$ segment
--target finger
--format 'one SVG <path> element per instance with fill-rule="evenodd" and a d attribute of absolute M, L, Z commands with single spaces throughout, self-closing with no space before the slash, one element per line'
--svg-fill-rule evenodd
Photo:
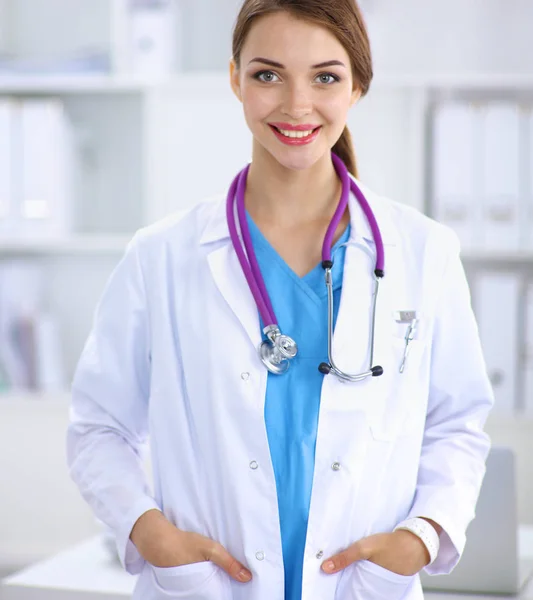
<path fill-rule="evenodd" d="M 351 564 L 362 559 L 366 558 L 366 553 L 365 548 L 361 541 L 360 541 L 353 544 L 343 551 L 335 555 L 323 562 L 322 567 L 323 571 L 329 574 L 336 573 L 343 570 Z"/>
<path fill-rule="evenodd" d="M 208 555 L 210 561 L 216 564 L 229 574 L 234 579 L 240 582 L 246 582 L 250 581 L 252 576 L 249 570 L 247 569 L 228 552 L 221 544 L 215 543 L 211 548 Z"/>

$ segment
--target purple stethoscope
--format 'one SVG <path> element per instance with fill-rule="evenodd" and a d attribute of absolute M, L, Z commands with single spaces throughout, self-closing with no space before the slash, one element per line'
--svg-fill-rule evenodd
<path fill-rule="evenodd" d="M 374 215 L 363 194 L 350 176 L 344 162 L 332 152 L 332 160 L 336 171 L 342 183 L 342 192 L 339 204 L 331 221 L 324 239 L 322 251 L 322 266 L 325 271 L 325 281 L 328 292 L 328 363 L 322 362 L 318 368 L 321 373 L 326 374 L 333 372 L 340 380 L 353 382 L 360 381 L 370 376 L 381 376 L 384 369 L 380 366 L 372 366 L 374 350 L 374 337 L 377 297 L 380 281 L 384 274 L 384 249 L 381 234 Z M 372 314 L 371 345 L 369 370 L 359 374 L 346 374 L 335 365 L 332 354 L 333 328 L 333 285 L 331 272 L 333 265 L 331 254 L 333 237 L 348 204 L 350 190 L 354 193 L 370 225 L 377 253 L 375 274 L 375 289 Z M 264 325 L 263 331 L 267 339 L 263 340 L 258 349 L 260 358 L 268 370 L 275 374 L 282 374 L 289 368 L 291 359 L 295 357 L 298 351 L 296 342 L 290 337 L 282 334 L 278 325 L 254 251 L 246 217 L 244 200 L 249 164 L 233 180 L 228 193 L 226 205 L 227 220 L 232 242 L 247 281 L 256 303 Z M 235 200 L 237 204 L 238 219 L 247 256 L 241 245 L 235 222 Z"/>

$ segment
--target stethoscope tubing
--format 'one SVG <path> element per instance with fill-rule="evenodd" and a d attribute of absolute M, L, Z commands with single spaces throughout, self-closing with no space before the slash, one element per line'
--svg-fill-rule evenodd
<path fill-rule="evenodd" d="M 259 311 L 263 319 L 268 314 L 267 321 L 272 320 L 268 306 L 265 301 L 262 294 L 257 281 L 250 268 L 246 268 L 248 260 L 242 247 L 238 242 L 233 244 L 244 274 Z M 232 202 L 227 202 L 226 209 L 227 222 L 230 233 L 232 239 L 238 240 L 238 235 L 234 215 L 234 207 Z M 236 193 L 239 181 L 239 173 L 232 183 L 228 195 L 234 198 Z"/>

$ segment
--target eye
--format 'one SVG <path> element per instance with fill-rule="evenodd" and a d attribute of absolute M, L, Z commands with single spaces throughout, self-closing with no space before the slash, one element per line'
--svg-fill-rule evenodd
<path fill-rule="evenodd" d="M 338 76 L 331 73 L 322 73 L 317 76 L 317 78 L 320 78 L 320 83 L 326 84 L 326 85 L 330 84 L 334 82 L 338 82 L 341 80 Z M 331 78 L 329 81 L 328 78 Z M 332 78 L 333 80 L 332 82 L 331 80 Z"/>
<path fill-rule="evenodd" d="M 272 82 L 274 77 L 278 77 L 277 76 L 273 71 L 268 70 L 264 70 L 255 74 L 253 77 L 258 80 L 263 82 L 268 83 Z"/>

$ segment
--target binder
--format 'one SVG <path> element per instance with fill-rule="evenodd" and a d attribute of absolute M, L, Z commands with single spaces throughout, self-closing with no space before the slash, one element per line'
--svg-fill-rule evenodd
<path fill-rule="evenodd" d="M 53 314 L 41 311 L 35 316 L 34 331 L 34 347 L 35 357 L 34 361 L 35 371 L 35 387 L 39 390 L 45 392 L 56 392 L 65 390 L 67 387 L 67 382 L 64 370 L 63 358 L 61 350 L 60 334 L 57 319 Z"/>
<path fill-rule="evenodd" d="M 481 125 L 481 112 L 479 107 L 473 104 L 458 102 L 449 102 L 437 106 L 434 113 L 433 126 L 433 176 L 434 186 L 433 191 L 434 217 L 439 221 L 451 227 L 458 235 L 463 251 L 470 251 L 479 249 L 482 241 L 479 226 L 481 215 L 481 207 L 479 199 L 478 168 Z"/>
<path fill-rule="evenodd" d="M 494 390 L 495 400 L 493 412 L 509 416 L 515 415 L 518 409 L 517 392 L 517 381 L 519 346 L 518 336 L 521 282 L 518 273 L 510 273 L 485 271 L 478 274 L 475 280 L 475 298 L 474 307 L 478 324 L 480 337 L 488 374 Z"/>
<path fill-rule="evenodd" d="M 15 119 L 15 102 L 8 98 L 0 98 L 0 236 L 10 232 L 14 227 L 14 194 L 13 171 L 14 164 L 13 157 L 13 135 Z"/>
<path fill-rule="evenodd" d="M 522 376 L 523 390 L 523 406 L 526 416 L 533 418 L 533 281 L 527 285 L 524 305 L 525 309 L 524 313 L 525 321 L 525 333 L 524 346 Z"/>
<path fill-rule="evenodd" d="M 521 218 L 522 229 L 521 242 L 522 249 L 528 251 L 533 251 L 533 106 L 530 106 L 529 110 L 524 112 L 524 122 L 525 142 L 522 146 L 524 150 L 525 158 L 523 162 L 525 166 L 524 171 L 525 174 L 522 195 L 523 208 Z"/>
<path fill-rule="evenodd" d="M 0 362 L 9 386 L 12 391 L 18 391 L 36 389 L 35 338 L 35 320 L 41 309 L 43 298 L 44 273 L 37 262 L 24 259 L 15 259 L 0 265 Z"/>
<path fill-rule="evenodd" d="M 178 8 L 176 0 L 130 0 L 129 12 L 130 30 L 130 44 L 132 71 L 136 74 L 149 78 L 172 75 L 181 61 L 177 42 L 179 21 L 178 16 Z"/>
<path fill-rule="evenodd" d="M 500 251 L 516 251 L 520 249 L 520 192 L 519 188 L 520 174 L 520 112 L 518 104 L 510 102 L 493 102 L 485 106 L 483 113 L 483 134 L 482 155 L 483 159 L 482 192 L 482 220 L 483 248 L 489 252 Z"/>
<path fill-rule="evenodd" d="M 74 189 L 75 149 L 73 132 L 66 114 L 63 101 L 59 97 L 39 100 L 30 99 L 22 101 L 18 134 L 20 138 L 20 158 L 17 231 L 17 236 L 30 237 L 57 237 L 66 236 L 71 233 L 74 227 L 73 193 Z"/>

